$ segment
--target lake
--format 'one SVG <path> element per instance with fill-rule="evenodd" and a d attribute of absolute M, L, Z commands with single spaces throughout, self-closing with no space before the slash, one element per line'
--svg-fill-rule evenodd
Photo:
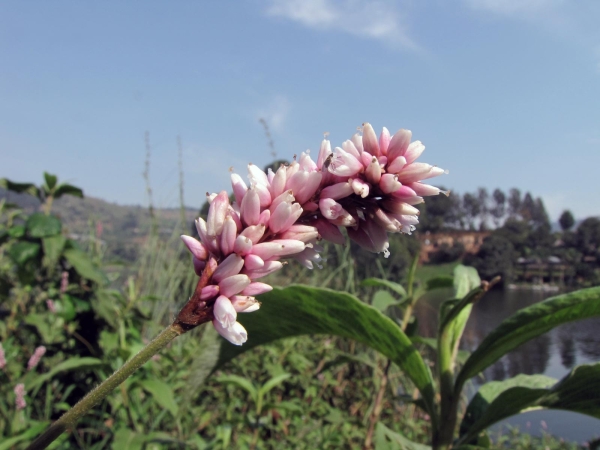
<path fill-rule="evenodd" d="M 576 365 L 600 361 L 600 317 L 570 323 L 559 327 L 528 342 L 502 358 L 484 372 L 484 378 L 475 378 L 470 391 L 471 397 L 479 386 L 487 381 L 506 379 L 519 374 L 542 374 L 558 379 L 562 378 Z M 481 301 L 475 304 L 463 336 L 461 348 L 473 351 L 484 337 L 505 319 L 520 309 L 555 295 L 536 291 L 515 290 L 499 291 L 495 290 L 486 294 Z M 508 425 L 517 426 L 522 430 L 538 436 L 544 431 L 569 441 L 585 442 L 600 437 L 600 420 L 572 412 L 539 410 L 525 413 L 510 418 L 499 423 L 493 429 Z M 417 306 L 415 314 L 419 321 L 419 329 L 422 336 L 435 337 L 438 309 L 442 299 L 437 295 L 421 301 Z"/>

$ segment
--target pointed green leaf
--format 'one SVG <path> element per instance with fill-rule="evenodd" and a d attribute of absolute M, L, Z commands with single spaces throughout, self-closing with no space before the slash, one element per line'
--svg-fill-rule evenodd
<path fill-rule="evenodd" d="M 68 184 L 60 184 L 54 193 L 54 198 L 58 198 L 64 195 L 69 195 L 81 198 L 84 196 L 82 189 Z"/>
<path fill-rule="evenodd" d="M 335 335 L 356 340 L 370 346 L 389 358 L 403 370 L 421 392 L 431 414 L 434 410 L 434 391 L 431 372 L 409 339 L 393 321 L 372 307 L 365 304 L 349 294 L 321 288 L 296 285 L 284 289 L 276 288 L 272 291 L 260 296 L 261 309 L 251 314 L 239 314 L 238 319 L 248 331 L 249 341 L 242 346 L 237 346 L 224 342 L 217 367 L 253 347 L 287 337 L 311 334 L 324 334 Z"/>
<path fill-rule="evenodd" d="M 0 450 L 9 450 L 16 447 L 13 446 L 22 441 L 33 440 L 39 434 L 47 428 L 48 424 L 47 422 L 42 422 L 38 423 L 28 423 L 28 429 L 23 433 L 18 435 L 7 439 L 3 439 L 0 443 Z"/>
<path fill-rule="evenodd" d="M 119 428 L 115 433 L 111 448 L 117 449 L 138 450 L 142 450 L 146 439 L 145 435 L 137 433 L 128 429 L 124 428 Z"/>
<path fill-rule="evenodd" d="M 454 288 L 454 277 L 445 275 L 440 276 L 426 280 L 426 291 L 429 291 L 437 289 L 448 288 Z"/>
<path fill-rule="evenodd" d="M 287 379 L 291 377 L 291 374 L 287 373 L 285 373 L 276 376 L 272 378 L 263 385 L 259 390 L 259 394 L 263 396 L 278 385 L 280 384 Z"/>
<path fill-rule="evenodd" d="M 63 371 L 79 369 L 87 369 L 101 365 L 102 361 L 96 358 L 88 357 L 75 357 L 66 360 L 56 365 L 48 372 L 35 378 L 33 381 L 26 386 L 26 390 L 29 391 L 40 385 L 51 378 L 56 374 Z"/>
<path fill-rule="evenodd" d="M 375 450 L 431 450 L 430 446 L 425 445 L 414 442 L 405 437 L 401 434 L 390 429 L 380 422 L 378 422 L 375 431 Z"/>
<path fill-rule="evenodd" d="M 388 291 L 380 290 L 374 294 L 372 302 L 372 306 L 378 310 L 378 311 L 385 312 L 389 306 L 393 305 L 397 305 L 399 303 Z"/>
<path fill-rule="evenodd" d="M 29 236 L 36 238 L 41 238 L 54 235 L 57 235 L 61 233 L 62 226 L 61 222 L 57 217 L 50 215 L 46 215 L 42 213 L 34 213 L 27 219 L 26 226 Z"/>
<path fill-rule="evenodd" d="M 254 401 L 256 401 L 258 392 L 255 386 L 246 378 L 240 376 L 234 375 L 223 375 L 216 380 L 219 382 L 224 383 L 233 384 L 246 391 L 251 396 Z"/>
<path fill-rule="evenodd" d="M 65 247 L 66 239 L 63 235 L 57 233 L 57 235 L 46 237 L 42 239 L 42 243 L 44 251 L 44 264 L 48 267 L 53 267 L 57 264 L 63 249 Z"/>
<path fill-rule="evenodd" d="M 174 393 L 171 387 L 166 383 L 157 379 L 149 379 L 141 381 L 140 384 L 143 389 L 149 392 L 157 403 L 162 407 L 168 410 L 174 417 L 177 416 L 178 410 L 178 406 L 174 399 Z"/>
<path fill-rule="evenodd" d="M 389 289 L 393 291 L 402 297 L 406 297 L 407 293 L 403 286 L 395 282 L 390 281 L 377 278 L 369 278 L 362 281 L 361 285 L 369 287 L 384 287 Z"/>
<path fill-rule="evenodd" d="M 555 384 L 555 380 L 541 375 L 526 376 L 520 375 L 512 379 L 501 382 L 492 382 L 483 386 L 471 402 L 461 425 L 462 441 L 466 442 L 491 425 L 503 419 L 527 410 L 544 408 L 565 410 L 588 415 L 600 419 L 600 391 L 597 387 L 600 382 L 600 363 L 578 366 L 559 382 Z"/>
<path fill-rule="evenodd" d="M 469 357 L 458 376 L 457 385 L 462 386 L 466 380 L 476 375 L 492 364 L 505 354 L 526 342 L 562 324 L 590 317 L 600 316 L 600 287 L 594 287 L 573 292 L 551 298 L 523 309 L 504 321 L 484 339 L 477 349 Z"/>
<path fill-rule="evenodd" d="M 76 249 L 68 249 L 62 253 L 67 260 L 74 268 L 81 277 L 94 281 L 99 284 L 104 283 L 105 279 L 104 275 L 93 263 L 87 254 L 80 250 Z"/>
<path fill-rule="evenodd" d="M 0 181 L 0 187 L 13 192 L 20 193 L 26 193 L 38 197 L 38 189 L 34 184 L 30 183 L 16 183 L 11 181 L 6 178 L 2 178 Z"/>
<path fill-rule="evenodd" d="M 10 257 L 17 265 L 21 266 L 29 260 L 36 257 L 40 250 L 40 245 L 36 243 L 30 242 L 18 242 L 10 247 L 7 252 Z"/>
<path fill-rule="evenodd" d="M 46 185 L 50 191 L 52 191 L 56 185 L 57 181 L 57 176 L 44 172 L 44 177 L 46 184 Z"/>

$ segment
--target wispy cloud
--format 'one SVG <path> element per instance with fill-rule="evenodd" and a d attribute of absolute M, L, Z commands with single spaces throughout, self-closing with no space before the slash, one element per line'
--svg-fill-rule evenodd
<path fill-rule="evenodd" d="M 471 8 L 507 15 L 520 15 L 533 13 L 537 13 L 551 9 L 563 3 L 563 0 L 464 0 Z"/>
<path fill-rule="evenodd" d="M 272 130 L 278 132 L 282 131 L 291 109 L 291 104 L 288 98 L 282 95 L 277 95 L 267 104 L 259 108 L 256 112 L 256 119 L 264 119 Z"/>
<path fill-rule="evenodd" d="M 420 50 L 419 46 L 409 37 L 408 30 L 403 17 L 393 2 L 358 0 L 270 0 L 266 12 L 270 16 L 291 20 L 313 29 L 343 32 L 357 36 L 381 41 L 389 45 L 415 51 Z"/>

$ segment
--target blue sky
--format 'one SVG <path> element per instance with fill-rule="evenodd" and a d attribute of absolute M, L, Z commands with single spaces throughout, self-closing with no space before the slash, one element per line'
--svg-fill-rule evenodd
<path fill-rule="evenodd" d="M 0 175 L 18 181 L 38 181 L 44 169 L 82 187 L 87 195 L 123 204 L 144 204 L 144 131 L 149 131 L 152 148 L 151 179 L 157 206 L 175 206 L 178 201 L 177 135 L 182 138 L 185 180 L 185 204 L 199 208 L 206 192 L 229 188 L 229 166 L 244 174 L 247 161 L 263 166 L 272 159 L 259 118 L 264 117 L 270 124 L 278 158 L 288 158 L 310 148 L 315 155 L 325 131 L 337 146 L 367 120 L 378 130 L 407 128 L 428 147 L 421 159 L 451 171 L 437 182 L 462 193 L 481 186 L 507 189 L 515 185 L 542 197 L 553 219 L 568 207 L 580 218 L 600 214 L 600 1 L 498 0 L 413 1 L 258 0 L 241 2 L 192 1 L 54 2 L 3 1 L 0 7 Z"/>

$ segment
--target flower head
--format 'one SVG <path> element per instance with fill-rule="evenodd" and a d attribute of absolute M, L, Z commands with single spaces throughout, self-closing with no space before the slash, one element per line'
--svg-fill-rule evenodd
<path fill-rule="evenodd" d="M 25 392 L 25 388 L 24 384 L 20 383 L 21 384 L 17 384 L 14 388 L 14 392 L 16 397 L 15 400 L 15 405 L 17 410 L 21 410 L 25 408 L 26 406 L 26 402 L 24 398 Z"/>
<path fill-rule="evenodd" d="M 388 233 L 411 233 L 418 222 L 419 211 L 413 206 L 422 202 L 424 196 L 440 194 L 441 190 L 420 182 L 444 173 L 442 169 L 416 161 L 425 148 L 420 141 L 411 142 L 411 131 L 400 130 L 392 136 L 385 127 L 378 139 L 370 123 L 364 123 L 361 135 L 357 134 L 332 151 L 330 142 L 324 138 L 315 164 L 308 151 L 288 165 L 282 165 L 275 171 L 270 169 L 266 173 L 252 163 L 248 165 L 248 185 L 236 172 L 230 176 L 235 200 L 232 205 L 225 191 L 207 196 L 210 205 L 206 221 L 200 217 L 196 222 L 199 240 L 188 236 L 181 236 L 192 256 L 193 266 L 199 277 L 209 264 L 213 275 L 199 293 L 199 299 L 212 307 L 213 323 L 218 332 L 232 343 L 240 345 L 246 341 L 247 333 L 237 320 L 237 313 L 256 311 L 261 304 L 253 297 L 272 288 L 257 280 L 280 269 L 284 258 L 294 258 L 309 269 L 321 262 L 319 240 L 324 239 L 340 244 L 346 241 L 340 229 L 345 228 L 349 237 L 367 250 L 389 256 Z"/>
<path fill-rule="evenodd" d="M 6 365 L 5 352 L 1 343 L 0 344 L 0 369 L 4 369 L 4 368 Z"/>
<path fill-rule="evenodd" d="M 46 352 L 46 347 L 44 346 L 40 346 L 35 349 L 34 353 L 30 358 L 28 362 L 28 365 L 27 370 L 31 370 L 36 367 L 43 356 Z"/>

